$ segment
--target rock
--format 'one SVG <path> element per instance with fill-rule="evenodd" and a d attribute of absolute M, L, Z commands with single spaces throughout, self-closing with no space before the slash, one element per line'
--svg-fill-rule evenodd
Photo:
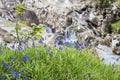
<path fill-rule="evenodd" d="M 112 41 L 112 45 L 113 53 L 118 54 L 116 55 L 120 55 L 120 35 L 117 35 L 113 37 Z"/>
<path fill-rule="evenodd" d="M 17 13 L 16 18 L 22 20 L 23 21 L 27 21 L 29 26 L 31 26 L 31 23 L 34 23 L 38 25 L 39 23 L 39 21 L 37 16 L 34 11 L 29 10 L 25 9 L 20 13 L 22 14 L 18 14 Z"/>
<path fill-rule="evenodd" d="M 116 47 L 117 46 L 115 45 L 120 43 L 120 35 L 115 35 L 112 37 L 112 41 L 111 46 L 112 48 Z"/>
<path fill-rule="evenodd" d="M 117 47 L 116 46 L 113 50 L 113 54 L 114 53 L 118 55 L 120 55 L 120 46 Z"/>
<path fill-rule="evenodd" d="M 0 36 L 3 36 L 7 33 L 9 33 L 5 30 L 0 28 Z"/>
<path fill-rule="evenodd" d="M 102 39 L 97 40 L 99 41 L 99 44 L 104 45 L 110 47 L 111 45 L 112 40 L 112 36 L 108 34 Z"/>
<path fill-rule="evenodd" d="M 7 43 L 11 43 L 15 41 L 15 37 L 11 34 L 7 34 L 3 36 L 3 41 L 5 41 Z"/>

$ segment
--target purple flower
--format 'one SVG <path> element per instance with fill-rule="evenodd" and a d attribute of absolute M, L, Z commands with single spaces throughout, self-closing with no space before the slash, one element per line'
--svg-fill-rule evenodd
<path fill-rule="evenodd" d="M 41 38 L 38 42 L 39 43 L 43 43 L 44 39 L 45 38 Z"/>
<path fill-rule="evenodd" d="M 27 80 L 26 75 L 25 77 L 24 75 L 23 80 Z"/>
<path fill-rule="evenodd" d="M 96 44 L 95 42 L 94 47 L 97 47 L 97 43 Z"/>
<path fill-rule="evenodd" d="M 65 42 L 66 47 L 67 46 L 70 46 L 70 43 L 69 42 Z"/>
<path fill-rule="evenodd" d="M 27 43 L 28 42 L 24 41 L 23 44 L 26 45 Z"/>
<path fill-rule="evenodd" d="M 3 66 L 6 64 L 3 59 L 1 63 L 2 65 Z"/>
<path fill-rule="evenodd" d="M 16 78 L 15 77 L 19 78 L 20 77 L 19 73 L 18 73 L 13 69 L 11 69 L 10 72 L 12 74 L 12 78 Z"/>
<path fill-rule="evenodd" d="M 19 47 L 18 45 L 18 50 L 22 50 L 22 45 L 20 45 Z"/>
<path fill-rule="evenodd" d="M 1 76 L 0 74 L 0 79 L 6 78 L 6 74 L 2 74 Z"/>
<path fill-rule="evenodd" d="M 70 33 L 68 31 L 67 34 L 65 37 L 65 38 L 69 38 L 70 37 Z"/>
<path fill-rule="evenodd" d="M 54 42 L 55 45 L 59 45 L 60 42 L 57 38 Z"/>
<path fill-rule="evenodd" d="M 82 47 L 76 43 L 74 44 L 74 48 L 79 49 Z"/>
<path fill-rule="evenodd" d="M 24 70 L 21 70 L 20 73 L 23 74 L 24 72 Z"/>
<path fill-rule="evenodd" d="M 10 64 L 5 64 L 5 67 L 3 68 L 8 69 L 10 66 Z"/>
<path fill-rule="evenodd" d="M 7 43 L 5 43 L 4 46 L 7 47 Z"/>
<path fill-rule="evenodd" d="M 34 41 L 32 44 L 33 48 L 35 45 Z"/>
<path fill-rule="evenodd" d="M 27 54 L 26 56 L 25 54 L 22 58 L 22 61 L 26 61 L 28 58 Z"/>

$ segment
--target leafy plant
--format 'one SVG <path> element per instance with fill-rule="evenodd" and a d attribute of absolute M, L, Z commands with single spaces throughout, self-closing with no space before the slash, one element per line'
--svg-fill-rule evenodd
<path fill-rule="evenodd" d="M 42 23 L 41 25 L 37 25 L 33 23 L 32 26 L 30 33 L 31 36 L 34 36 L 38 38 L 41 38 L 41 34 L 39 33 L 42 33 L 43 29 L 44 29 Z"/>
<path fill-rule="evenodd" d="M 22 4 L 17 4 L 13 7 L 15 8 L 15 12 L 18 14 L 20 14 L 24 8 L 24 5 Z"/>

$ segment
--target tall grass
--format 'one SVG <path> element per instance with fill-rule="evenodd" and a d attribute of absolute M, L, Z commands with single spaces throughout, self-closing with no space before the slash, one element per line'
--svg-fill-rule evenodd
<path fill-rule="evenodd" d="M 0 63 L 1 61 L 0 70 L 0 80 L 120 80 L 120 67 L 116 66 L 106 65 L 104 64 L 99 60 L 92 56 L 91 52 L 89 52 L 87 48 L 83 50 L 77 50 L 74 48 L 66 48 L 68 47 L 58 49 L 50 47 L 45 46 L 41 46 L 36 48 L 35 47 L 29 48 L 23 50 L 17 51 L 15 49 L 15 51 L 3 48 L 1 48 L 0 53 Z"/>

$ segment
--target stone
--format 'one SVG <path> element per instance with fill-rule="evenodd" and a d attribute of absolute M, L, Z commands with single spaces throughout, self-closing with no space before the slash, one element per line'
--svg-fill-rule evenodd
<path fill-rule="evenodd" d="M 5 41 L 7 43 L 11 43 L 15 41 L 15 37 L 11 34 L 7 34 L 3 36 L 3 41 Z"/>
<path fill-rule="evenodd" d="M 117 47 L 116 46 L 113 50 L 113 54 L 114 53 L 118 55 L 120 55 L 120 46 Z"/>
<path fill-rule="evenodd" d="M 16 15 L 16 19 L 17 18 L 23 21 L 27 21 L 29 23 L 27 23 L 30 27 L 32 23 L 34 23 L 38 25 L 39 23 L 38 17 L 37 16 L 34 11 L 29 10 L 25 9 L 21 12 L 21 13 Z"/>

